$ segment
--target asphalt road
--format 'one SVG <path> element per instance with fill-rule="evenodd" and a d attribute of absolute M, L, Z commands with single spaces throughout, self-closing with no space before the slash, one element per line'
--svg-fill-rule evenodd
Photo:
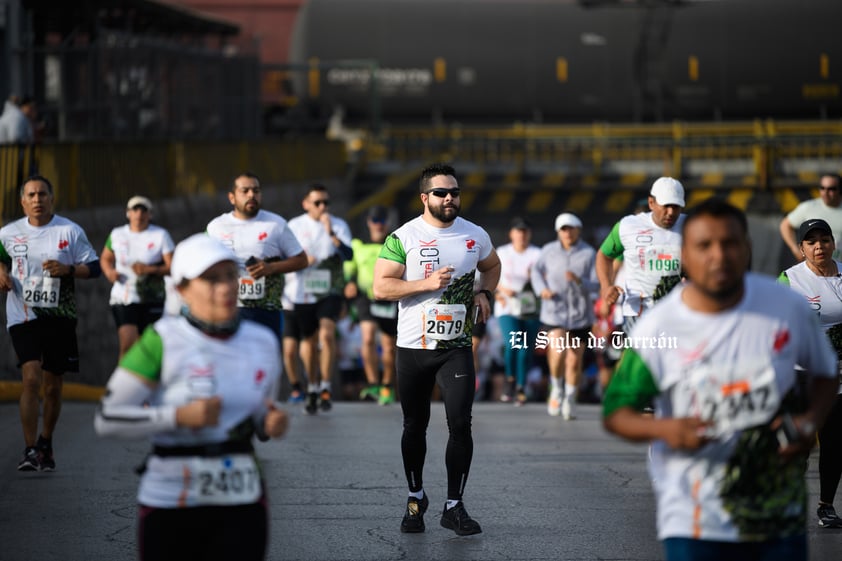
<path fill-rule="evenodd" d="M 534 403 L 522 408 L 493 403 L 477 403 L 474 412 L 475 454 L 464 500 L 468 510 L 483 526 L 483 534 L 462 538 L 438 525 L 438 514 L 446 497 L 444 454 L 446 428 L 442 404 L 435 404 L 429 432 L 425 487 L 431 501 L 424 534 L 400 534 L 399 525 L 407 495 L 399 451 L 401 420 L 399 406 L 384 407 L 363 403 L 337 403 L 333 411 L 310 418 L 295 408 L 289 434 L 282 440 L 259 445 L 269 484 L 271 519 L 270 560 L 338 561 L 343 560 L 662 560 L 662 550 L 655 537 L 653 499 L 645 467 L 646 447 L 618 441 L 602 432 L 597 406 L 580 406 L 579 420 L 569 422 L 547 416 L 544 407 Z M 0 543 L 1 561 L 78 561 L 135 559 L 135 495 L 138 479 L 132 471 L 148 450 L 145 443 L 96 438 L 92 424 L 95 404 L 69 401 L 64 407 L 54 445 L 58 470 L 52 473 L 20 473 L 15 470 L 23 449 L 16 403 L 0 403 Z M 812 560 L 836 559 L 842 549 L 842 530 L 819 530 L 811 517 L 809 531 Z M 814 505 L 819 483 L 814 460 L 808 473 Z"/>

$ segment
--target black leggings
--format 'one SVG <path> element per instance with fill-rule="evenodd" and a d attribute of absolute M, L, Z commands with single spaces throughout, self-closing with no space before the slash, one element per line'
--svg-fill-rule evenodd
<path fill-rule="evenodd" d="M 819 432 L 819 440 L 820 446 L 819 453 L 820 499 L 821 503 L 833 504 L 835 496 L 842 473 L 842 400 L 838 395 L 833 406 L 822 428 Z"/>
<path fill-rule="evenodd" d="M 445 406 L 449 435 L 445 456 L 448 484 L 448 499 L 461 500 L 471 463 L 473 450 L 471 431 L 471 416 L 476 380 L 471 347 L 447 350 L 425 350 L 398 348 L 396 358 L 397 384 L 404 418 L 401 448 L 405 472 L 410 491 L 417 492 L 423 488 L 423 469 L 426 453 L 426 431 L 430 420 L 431 397 L 434 384 L 438 383 Z"/>
<path fill-rule="evenodd" d="M 140 505 L 138 526 L 140 559 L 144 561 L 210 561 L 217 560 L 260 561 L 265 558 L 268 538 L 268 524 L 267 507 L 264 500 L 253 504 L 233 506 L 213 506 L 182 508 L 154 508 Z"/>

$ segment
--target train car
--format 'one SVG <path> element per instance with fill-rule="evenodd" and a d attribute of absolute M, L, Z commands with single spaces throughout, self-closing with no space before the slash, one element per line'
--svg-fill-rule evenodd
<path fill-rule="evenodd" d="M 828 0 L 309 0 L 299 13 L 290 46 L 293 86 L 300 103 L 312 115 L 324 115 L 341 106 L 349 124 L 411 124 L 460 122 L 467 124 L 609 122 L 659 122 L 675 120 L 740 120 L 760 118 L 828 119 L 841 117 L 842 42 L 836 37 L 842 16 L 842 1 Z"/>

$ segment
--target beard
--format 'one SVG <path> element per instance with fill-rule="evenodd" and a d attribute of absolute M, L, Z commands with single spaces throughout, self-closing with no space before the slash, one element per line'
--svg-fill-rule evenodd
<path fill-rule="evenodd" d="M 460 209 L 460 205 L 456 203 L 451 203 L 447 208 L 443 204 L 438 206 L 428 205 L 428 209 L 433 217 L 442 222 L 448 223 L 454 221 L 456 217 L 458 217 Z"/>
<path fill-rule="evenodd" d="M 260 204 L 256 201 L 248 201 L 241 206 L 238 210 L 242 215 L 247 216 L 251 218 L 255 217 L 260 210 Z M 255 203 L 252 205 L 250 205 L 251 202 Z"/>

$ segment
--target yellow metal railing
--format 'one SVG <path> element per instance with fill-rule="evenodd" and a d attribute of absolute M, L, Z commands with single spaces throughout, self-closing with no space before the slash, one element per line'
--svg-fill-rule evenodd
<path fill-rule="evenodd" d="M 21 215 L 17 191 L 21 181 L 35 170 L 53 182 L 58 209 L 71 209 L 124 203 L 133 194 L 144 194 L 154 199 L 202 193 L 211 194 L 227 188 L 234 175 L 247 170 L 259 175 L 264 185 L 303 182 L 344 176 L 347 159 L 342 143 L 318 139 L 297 140 L 270 140 L 243 142 L 95 142 L 46 144 L 33 147 L 0 146 L 0 178 L 3 190 L 1 214 L 5 221 Z"/>

